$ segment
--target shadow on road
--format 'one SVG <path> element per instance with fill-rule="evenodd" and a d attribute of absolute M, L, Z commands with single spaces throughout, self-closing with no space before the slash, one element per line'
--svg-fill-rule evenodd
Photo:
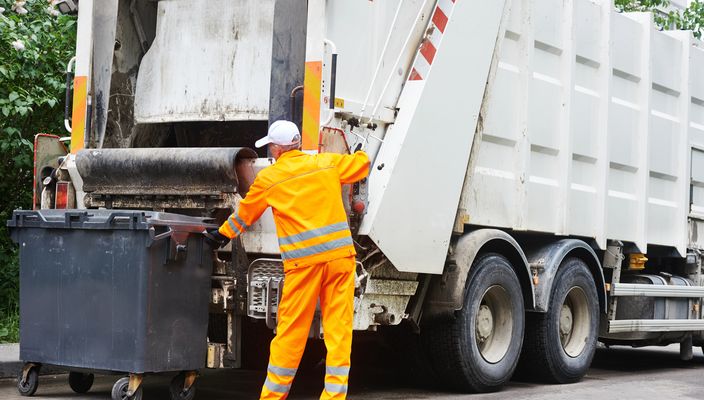
<path fill-rule="evenodd" d="M 671 391 L 673 387 L 698 387 L 700 371 L 704 369 L 704 359 L 700 349 L 695 349 L 695 359 L 691 361 L 680 361 L 677 345 L 664 348 L 643 348 L 613 347 L 609 349 L 598 349 L 591 368 L 583 382 L 572 385 L 545 385 L 528 381 L 511 381 L 503 391 L 488 395 L 470 396 L 479 399 L 558 399 L 570 393 L 583 396 L 605 390 L 610 385 L 620 384 L 622 388 L 617 391 L 637 389 L 648 384 L 642 382 L 661 382 L 659 390 L 663 393 Z M 409 374 L 410 366 L 407 355 L 398 351 L 398 346 L 360 335 L 355 337 L 352 370 L 350 380 L 350 398 L 399 399 L 454 399 L 465 398 L 465 394 L 450 391 L 438 384 L 425 385 L 415 378 L 419 374 Z M 198 398 L 215 400 L 248 399 L 257 398 L 266 373 L 264 368 L 239 370 L 204 370 L 198 384 Z M 309 348 L 292 388 L 291 399 L 317 399 L 322 389 L 324 373 L 324 347 L 319 342 Z M 101 400 L 110 398 L 110 389 L 118 376 L 101 376 L 96 378 L 96 384 L 88 395 L 78 397 L 68 388 L 66 375 L 41 377 L 38 397 L 49 399 L 72 399 Z M 152 375 L 145 379 L 144 398 L 156 400 L 169 400 L 167 387 L 172 375 Z M 13 381 L 0 381 L 0 399 L 18 400 Z M 635 393 L 633 398 L 640 398 L 640 393 Z"/>
<path fill-rule="evenodd" d="M 704 366 L 704 356 L 699 348 L 694 348 L 694 359 L 690 361 L 684 361 L 680 360 L 678 350 L 678 344 L 665 347 L 654 347 L 640 348 L 618 347 L 614 346 L 606 349 L 598 349 L 592 363 L 592 368 L 617 372 L 636 372 L 661 371 L 664 369 L 691 369 Z"/>

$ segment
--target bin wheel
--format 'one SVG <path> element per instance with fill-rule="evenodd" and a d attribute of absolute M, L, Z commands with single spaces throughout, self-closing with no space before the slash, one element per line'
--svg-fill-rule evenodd
<path fill-rule="evenodd" d="M 142 387 L 140 386 L 137 390 L 132 396 L 128 396 L 127 394 L 129 386 L 129 377 L 123 377 L 116 382 L 113 386 L 111 394 L 111 400 L 142 400 Z"/>
<path fill-rule="evenodd" d="M 195 398 L 196 390 L 195 383 L 190 386 L 188 390 L 185 391 L 183 390 L 186 377 L 185 373 L 181 372 L 172 379 L 169 388 L 170 396 L 171 400 L 192 400 Z"/>
<path fill-rule="evenodd" d="M 83 394 L 88 392 L 91 388 L 93 384 L 94 380 L 94 375 L 90 373 L 70 372 L 68 379 L 69 385 L 74 392 L 79 394 Z"/>
<path fill-rule="evenodd" d="M 33 396 L 37 390 L 39 383 L 39 366 L 31 366 L 26 375 L 26 379 L 23 379 L 24 372 L 24 368 L 19 372 L 17 380 L 17 390 L 21 396 Z"/>

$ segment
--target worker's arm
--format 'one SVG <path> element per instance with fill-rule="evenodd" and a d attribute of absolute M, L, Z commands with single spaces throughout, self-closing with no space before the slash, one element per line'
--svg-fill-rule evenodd
<path fill-rule="evenodd" d="M 358 151 L 353 154 L 347 155 L 336 155 L 335 159 L 335 163 L 340 177 L 340 181 L 344 184 L 354 183 L 368 176 L 369 172 L 370 161 L 368 155 L 363 151 Z"/>
<path fill-rule="evenodd" d="M 255 179 L 244 199 L 240 202 L 237 211 L 229 216 L 227 220 L 222 224 L 218 231 L 222 235 L 232 240 L 248 229 L 252 224 L 258 220 L 263 213 L 268 208 L 268 203 L 266 199 L 266 190 L 259 179 Z"/>

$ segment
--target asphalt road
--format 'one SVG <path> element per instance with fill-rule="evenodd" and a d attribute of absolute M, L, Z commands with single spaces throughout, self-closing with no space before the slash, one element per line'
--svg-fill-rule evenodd
<path fill-rule="evenodd" d="M 695 358 L 691 361 L 680 361 L 677 345 L 664 348 L 650 348 L 638 349 L 624 348 L 598 349 L 591 369 L 582 382 L 569 385 L 549 385 L 512 381 L 503 391 L 491 394 L 469 395 L 415 387 L 408 383 L 402 383 L 397 375 L 388 368 L 380 368 L 378 363 L 367 364 L 360 362 L 353 366 L 349 399 L 401 399 L 405 400 L 424 399 L 538 399 L 542 400 L 563 399 L 617 400 L 634 399 L 704 399 L 704 359 L 701 349 L 695 349 Z M 206 372 L 199 378 L 197 399 L 208 400 L 257 399 L 264 372 L 248 370 L 219 370 Z M 73 393 L 68 386 L 66 375 L 42 376 L 36 397 L 42 399 L 82 399 L 101 400 L 110 399 L 110 391 L 116 376 L 97 376 L 95 385 L 89 394 L 80 396 Z M 290 399 L 317 399 L 322 382 L 320 372 L 314 369 L 299 376 L 294 384 Z M 168 376 L 151 376 L 145 379 L 144 399 L 155 400 L 168 400 Z M 0 380 L 0 399 L 10 400 L 23 398 L 16 393 L 14 380 Z"/>

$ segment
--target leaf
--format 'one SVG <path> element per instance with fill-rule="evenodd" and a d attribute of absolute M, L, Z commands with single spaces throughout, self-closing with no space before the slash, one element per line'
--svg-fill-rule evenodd
<path fill-rule="evenodd" d="M 9 336 L 9 329 L 7 327 L 3 327 L 1 328 L 0 329 L 0 339 L 5 337 Z"/>
<path fill-rule="evenodd" d="M 18 166 L 27 165 L 28 163 L 28 158 L 26 155 L 22 154 L 21 154 L 14 157 L 13 158 L 14 163 Z"/>
<path fill-rule="evenodd" d="M 10 93 L 8 97 L 9 101 L 15 101 L 18 97 L 19 99 L 19 94 L 13 91 L 13 92 Z"/>
<path fill-rule="evenodd" d="M 3 107 L 2 108 L 2 113 L 5 117 L 9 116 L 10 112 L 10 107 L 5 106 Z"/>

